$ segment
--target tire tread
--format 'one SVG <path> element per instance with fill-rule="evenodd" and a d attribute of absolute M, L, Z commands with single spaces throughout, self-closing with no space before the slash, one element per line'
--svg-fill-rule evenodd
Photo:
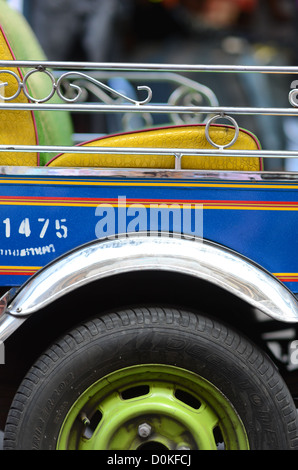
<path fill-rule="evenodd" d="M 232 354 L 236 353 L 243 363 L 254 369 L 262 381 L 266 380 L 281 411 L 288 430 L 289 442 L 289 448 L 298 449 L 297 426 L 297 413 L 287 388 L 277 371 L 273 363 L 271 363 L 262 351 L 252 346 L 250 341 L 230 328 L 212 319 L 196 314 L 175 309 L 158 307 L 141 307 L 107 314 L 102 317 L 96 317 L 77 327 L 53 344 L 37 361 L 32 367 L 17 391 L 7 418 L 4 440 L 4 450 L 11 450 L 17 448 L 17 441 L 18 429 L 28 402 L 33 392 L 57 364 L 64 358 L 69 356 L 80 348 L 82 344 L 93 341 L 101 335 L 117 333 L 125 328 L 143 328 L 150 325 L 154 328 L 163 325 L 164 327 L 184 330 L 194 335 L 208 336 L 214 343 L 223 344 Z"/>

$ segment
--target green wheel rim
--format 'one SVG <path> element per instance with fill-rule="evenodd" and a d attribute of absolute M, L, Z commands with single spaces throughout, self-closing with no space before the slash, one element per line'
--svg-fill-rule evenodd
<path fill-rule="evenodd" d="M 247 450 L 249 446 L 244 426 L 239 416 L 230 402 L 215 386 L 195 373 L 169 365 L 138 365 L 116 371 L 99 380 L 82 393 L 67 414 L 60 430 L 57 443 L 57 450 L 149 450 L 153 449 L 162 450 L 215 450 L 219 449 L 234 450 Z"/>

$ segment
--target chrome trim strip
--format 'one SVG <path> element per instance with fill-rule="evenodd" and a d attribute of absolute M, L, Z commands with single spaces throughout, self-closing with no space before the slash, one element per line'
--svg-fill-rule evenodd
<path fill-rule="evenodd" d="M 16 294 L 18 288 L 12 288 L 3 295 L 0 300 L 0 341 L 3 342 L 22 324 L 25 319 L 20 319 L 13 316 L 8 313 L 7 307 L 10 302 Z"/>
<path fill-rule="evenodd" d="M 9 306 L 9 313 L 23 318 L 39 310 L 65 294 L 93 281 L 114 275 L 128 272 L 146 270 L 157 270 L 175 272 L 206 280 L 232 293 L 276 320 L 288 322 L 298 322 L 298 302 L 292 293 L 276 278 L 256 264 L 236 253 L 216 244 L 198 239 L 183 239 L 178 237 L 169 237 L 165 235 L 134 234 L 128 237 L 127 234 L 114 239 L 98 240 L 71 252 L 58 259 L 34 275 L 20 290 Z"/>
<path fill-rule="evenodd" d="M 0 299 L 0 318 L 4 315 L 8 305 L 15 296 L 18 290 L 19 289 L 14 287 L 5 292 Z"/>
<path fill-rule="evenodd" d="M 0 318 L 0 341 L 4 342 L 23 324 L 26 319 L 27 318 L 19 318 L 9 314 L 10 313 L 6 313 L 1 317 Z"/>
<path fill-rule="evenodd" d="M 266 182 L 270 181 L 279 182 L 283 182 L 298 181 L 298 172 L 273 171 L 246 172 L 227 170 L 206 170 L 162 169 L 153 169 L 110 168 L 78 167 L 74 168 L 64 167 L 38 167 L 16 166 L 0 166 L 0 175 L 8 176 L 57 177 L 85 177 L 100 178 L 104 177 L 119 178 L 126 178 L 130 179 L 137 178 L 170 179 L 217 180 L 240 181 L 244 183 L 253 181 Z"/>

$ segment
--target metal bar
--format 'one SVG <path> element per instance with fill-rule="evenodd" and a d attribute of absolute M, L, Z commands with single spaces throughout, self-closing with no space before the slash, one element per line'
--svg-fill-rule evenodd
<path fill-rule="evenodd" d="M 144 112 L 160 114 L 169 113 L 192 114 L 219 114 L 223 114 L 246 115 L 260 115 L 283 116 L 298 116 L 298 108 L 266 108 L 244 107 L 213 107 L 207 106 L 203 107 L 193 106 L 150 105 L 121 105 L 91 104 L 55 104 L 33 103 L 26 104 L 20 103 L 0 103 L 0 109 L 6 110 L 49 111 L 56 111 L 67 110 L 71 112 L 95 112 L 118 113 L 128 112 L 137 113 L 142 113 Z"/>
<path fill-rule="evenodd" d="M 60 68 L 69 69 L 73 68 L 83 70 L 91 69 L 124 71 L 154 71 L 177 72 L 233 72 L 270 73 L 298 74 L 298 67 L 292 66 L 262 66 L 222 65 L 202 65 L 180 64 L 142 63 L 117 63 L 113 62 L 109 63 L 84 62 L 40 61 L 22 61 L 2 60 L 0 63 L 0 67 L 31 67 L 38 68 L 42 67 L 49 68 Z"/>
<path fill-rule="evenodd" d="M 298 151 L 249 150 L 230 150 L 212 149 L 170 148 L 118 147 L 79 146 L 50 146 L 8 145 L 0 145 L 0 151 L 11 152 L 44 152 L 57 154 L 62 153 L 93 154 L 108 154 L 129 155 L 133 154 L 154 155 L 180 155 L 184 156 L 189 155 L 196 156 L 240 157 L 238 156 L 244 157 L 259 158 L 263 157 L 268 158 L 298 158 Z"/>

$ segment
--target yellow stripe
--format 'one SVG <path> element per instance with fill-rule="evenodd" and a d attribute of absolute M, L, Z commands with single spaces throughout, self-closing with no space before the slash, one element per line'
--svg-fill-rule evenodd
<path fill-rule="evenodd" d="M 16 180 L 12 180 L 2 179 L 0 183 L 7 184 L 33 184 L 56 185 L 64 185 L 87 186 L 145 186 L 161 186 L 184 187 L 193 187 L 228 188 L 232 188 L 273 189 L 298 189 L 298 185 L 291 185 L 281 184 L 279 185 L 273 184 L 241 183 L 231 183 L 227 184 L 223 183 L 197 183 L 185 181 L 181 183 L 175 183 L 170 181 L 162 182 L 163 181 L 155 182 L 145 182 L 143 179 L 141 183 L 136 181 L 130 182 L 126 180 L 114 182 L 110 181 L 89 182 L 75 181 L 64 181 L 34 180 L 24 180 L 20 179 Z"/>
<path fill-rule="evenodd" d="M 0 271 L 14 272 L 15 274 L 19 274 L 25 271 L 34 273 L 39 270 L 42 269 L 42 266 L 0 266 Z M 295 282 L 296 278 L 298 281 L 298 273 L 271 273 L 278 278 L 290 278 L 294 280 Z"/>
<path fill-rule="evenodd" d="M 298 273 L 274 273 L 272 274 L 278 277 L 290 277 L 292 278 L 297 277 L 298 279 Z"/>
<path fill-rule="evenodd" d="M 23 270 L 21 271 L 28 270 L 38 270 L 42 268 L 39 266 L 0 266 L 0 270 Z"/>
<path fill-rule="evenodd" d="M 189 201 L 185 200 L 185 201 L 174 202 L 168 201 L 155 201 L 143 203 L 139 202 L 132 202 L 126 205 L 126 207 L 131 207 L 131 205 L 138 205 L 146 208 L 150 208 L 154 205 L 162 205 L 164 204 L 170 206 L 177 205 L 178 209 L 181 205 L 188 206 L 192 206 L 199 205 L 205 210 L 209 209 L 216 210 L 238 210 L 245 211 L 243 210 L 282 211 L 298 211 L 298 206 L 284 206 L 271 204 L 270 207 L 268 204 L 260 205 L 220 205 L 208 203 Z M 91 203 L 82 203 L 60 202 L 52 202 L 22 201 L 7 201 L 9 200 L 1 201 L 0 199 L 0 206 L 30 206 L 53 207 L 97 207 L 100 205 L 106 205 L 114 207 L 119 207 L 118 203 L 109 203 L 105 201 L 99 201 Z"/>

